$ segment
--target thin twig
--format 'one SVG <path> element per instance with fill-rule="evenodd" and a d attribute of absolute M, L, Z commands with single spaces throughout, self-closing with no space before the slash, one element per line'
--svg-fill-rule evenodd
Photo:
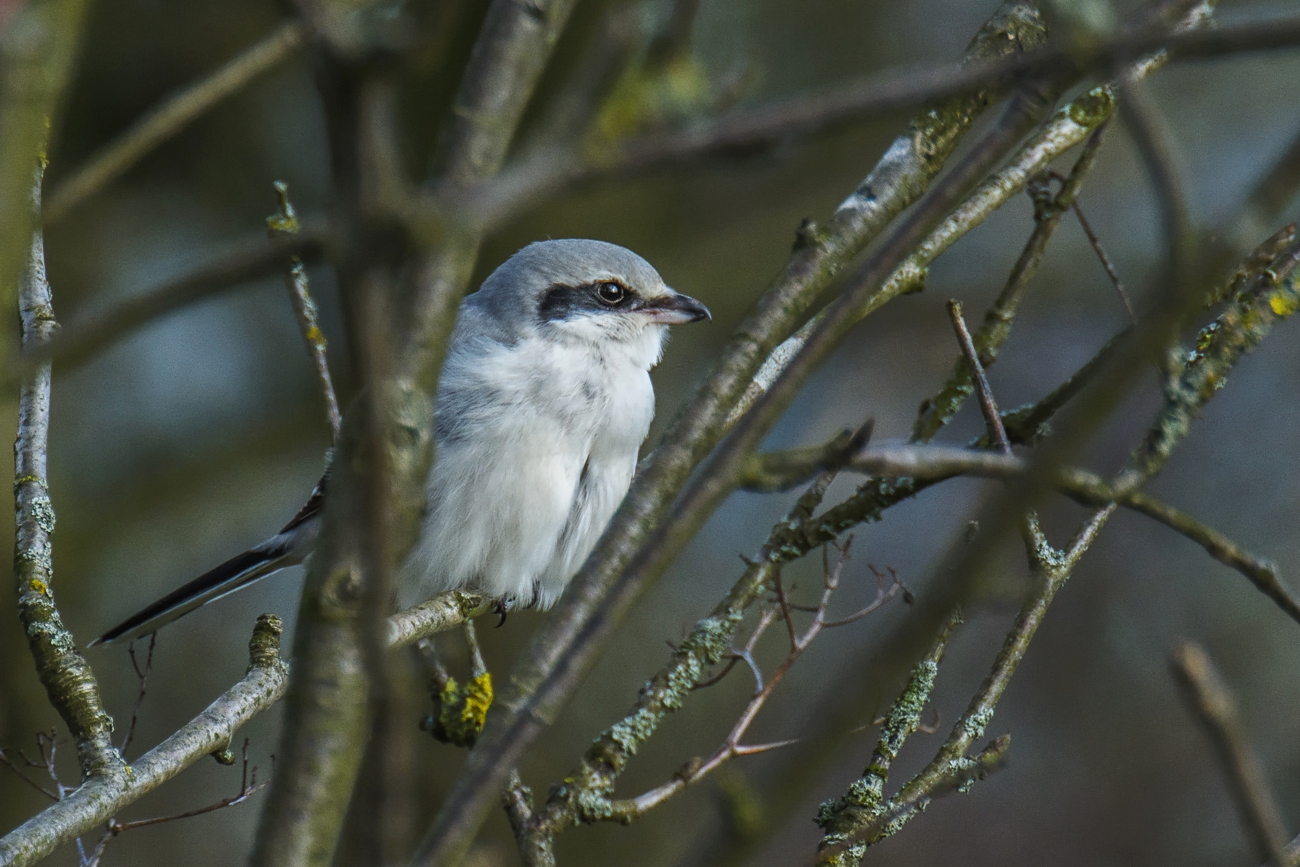
<path fill-rule="evenodd" d="M 1096 162 L 1096 158 L 1110 121 L 1103 121 L 1088 136 L 1068 176 L 1062 180 L 1059 191 L 1053 196 L 1050 191 L 1050 177 L 1040 174 L 1028 180 L 1025 186 L 1034 203 L 1034 227 L 994 304 L 986 312 L 979 328 L 973 337 L 977 358 L 986 368 L 996 362 L 1000 349 L 1010 336 L 1020 305 L 1070 202 L 1074 200 Z M 951 374 L 938 393 L 924 402 L 913 427 L 911 439 L 915 442 L 927 442 L 952 419 L 970 394 L 971 386 L 968 365 L 958 358 Z"/>
<path fill-rule="evenodd" d="M 47 789 L 27 775 L 24 769 L 12 760 L 4 749 L 0 749 L 0 763 L 11 770 L 26 784 L 39 792 L 54 801 L 59 800 L 59 795 Z M 39 767 L 19 751 L 19 755 L 27 767 Z"/>
<path fill-rule="evenodd" d="M 140 710 L 146 695 L 148 677 L 151 671 L 157 638 L 157 631 L 150 634 L 145 663 L 142 669 L 139 664 L 135 652 L 135 640 L 131 641 L 128 647 L 128 654 L 138 679 L 138 690 L 127 732 L 119 751 L 125 757 L 127 750 L 134 738 Z"/>
<path fill-rule="evenodd" d="M 312 362 L 325 405 L 334 445 L 338 443 L 342 422 L 340 410 L 328 364 L 326 337 L 320 327 L 317 307 L 311 296 L 308 278 L 300 256 L 292 255 L 284 278 L 298 321 L 305 345 Z M 288 185 L 281 180 L 273 183 L 277 196 L 277 213 L 267 219 L 268 234 L 271 239 L 299 234 L 301 228 L 295 210 L 288 196 Z"/>
<path fill-rule="evenodd" d="M 289 56 L 304 41 L 305 29 L 301 22 L 295 20 L 284 23 L 264 39 L 204 78 L 170 97 L 142 117 L 118 137 L 93 155 L 62 182 L 51 195 L 46 215 L 46 224 L 55 223 L 105 185 L 122 174 L 160 144 L 172 137 L 223 99 L 233 94 Z"/>
<path fill-rule="evenodd" d="M 1136 80 L 1121 78 L 1118 98 L 1120 115 L 1141 156 L 1147 175 L 1156 194 L 1166 247 L 1165 280 L 1170 292 L 1178 291 L 1191 276 L 1196 252 L 1195 241 L 1195 228 L 1173 140 L 1145 86 Z M 1179 317 L 1170 317 L 1157 346 L 1162 351 L 1175 340 L 1181 321 Z"/>
<path fill-rule="evenodd" d="M 1072 209 L 1093 250 L 1104 269 L 1131 321 L 1136 322 L 1137 318 L 1115 266 L 1109 257 L 1091 225 L 1085 216 L 1077 199 L 1072 202 Z"/>
<path fill-rule="evenodd" d="M 979 359 L 977 351 L 963 317 L 961 303 L 955 299 L 948 301 L 947 308 L 964 358 L 968 366 L 975 389 L 977 398 L 991 438 L 1001 453 L 1010 455 L 1011 447 L 985 371 Z"/>
<path fill-rule="evenodd" d="M 1279 867 L 1289 864 L 1286 851 L 1288 838 L 1282 812 L 1269 786 L 1262 766 L 1247 737 L 1232 695 L 1205 649 L 1191 642 L 1184 642 L 1175 649 L 1171 659 L 1171 665 L 1190 707 L 1205 728 L 1216 748 L 1241 814 L 1242 820 L 1258 856 Z"/>
<path fill-rule="evenodd" d="M 235 795 L 203 807 L 175 814 L 123 822 L 112 821 L 108 829 L 114 836 L 124 831 L 191 818 L 241 804 L 250 797 L 271 785 L 270 778 L 259 783 L 257 779 L 258 768 L 254 766 L 250 769 L 248 762 L 249 738 L 244 738 L 242 750 L 243 766 L 240 791 Z"/>
<path fill-rule="evenodd" d="M 765 611 L 745 647 L 735 653 L 748 661 L 754 667 L 758 688 L 719 748 L 706 759 L 692 759 L 669 781 L 630 800 L 611 802 L 607 818 L 623 822 L 638 818 L 705 777 L 733 758 L 766 752 L 793 744 L 798 740 L 786 740 L 756 745 L 745 745 L 741 742 L 757 715 L 806 649 L 825 629 L 851 623 L 876 610 L 895 595 L 901 586 L 898 582 L 879 582 L 874 601 L 855 614 L 838 621 L 827 620 L 827 611 L 849 558 L 851 538 L 838 548 L 839 554 L 834 567 L 825 571 L 821 596 L 808 626 L 800 632 L 793 631 L 789 605 L 781 601 Z M 752 661 L 752 650 L 763 633 L 779 613 L 791 630 L 791 647 L 785 659 L 765 681 Z"/>

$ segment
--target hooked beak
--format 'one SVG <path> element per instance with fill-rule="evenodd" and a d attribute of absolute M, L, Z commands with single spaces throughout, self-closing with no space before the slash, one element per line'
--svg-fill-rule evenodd
<path fill-rule="evenodd" d="M 711 314 L 707 307 L 699 301 L 687 295 L 671 292 L 671 294 L 650 301 L 640 308 L 639 312 L 645 315 L 656 324 L 669 325 L 686 324 L 705 319 L 711 320 Z"/>

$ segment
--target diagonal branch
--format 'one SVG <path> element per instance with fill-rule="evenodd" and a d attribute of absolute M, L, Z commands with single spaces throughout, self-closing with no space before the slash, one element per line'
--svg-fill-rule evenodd
<path fill-rule="evenodd" d="M 138 800 L 205 756 L 229 747 L 236 730 L 283 698 L 288 685 L 288 667 L 280 659 L 281 622 L 271 614 L 259 618 L 250 643 L 250 663 L 246 676 L 193 720 L 131 765 L 129 774 L 92 779 L 0 839 L 0 867 L 25 867 L 49 855 L 56 847 L 107 822 L 125 806 Z M 452 628 L 491 609 L 490 602 L 479 596 L 454 590 L 390 617 L 387 623 L 387 645 L 394 649 Z"/>
<path fill-rule="evenodd" d="M 222 100 L 232 95 L 291 55 L 304 41 L 306 34 L 301 22 L 294 20 L 283 24 L 265 38 L 199 81 L 170 96 L 93 155 L 58 185 L 50 196 L 46 214 L 46 223 L 51 224 L 61 219 L 104 186 L 121 175 L 159 145 L 175 135 Z"/>
<path fill-rule="evenodd" d="M 1188 703 L 1209 735 L 1219 755 L 1241 813 L 1243 822 L 1258 856 L 1280 867 L 1289 864 L 1285 848 L 1288 836 L 1280 808 L 1270 789 L 1258 756 L 1249 743 L 1233 697 L 1208 653 L 1196 643 L 1184 642 L 1176 648 L 1171 659 L 1171 666 Z"/>

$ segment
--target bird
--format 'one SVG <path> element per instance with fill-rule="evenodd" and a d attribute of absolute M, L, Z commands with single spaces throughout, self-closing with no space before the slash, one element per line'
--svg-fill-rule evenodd
<path fill-rule="evenodd" d="M 435 461 L 425 484 L 427 502 L 417 541 L 398 573 L 397 603 L 404 607 L 449 590 L 468 589 L 498 600 L 500 611 L 551 608 L 589 554 L 629 489 L 656 407 L 650 372 L 661 359 L 669 326 L 712 319 L 704 303 L 669 288 L 654 267 L 629 249 L 600 240 L 558 239 L 530 243 L 505 261 L 462 301 L 438 382 L 434 419 Z M 328 470 L 301 510 L 273 537 L 209 570 L 108 630 L 89 646 L 131 640 L 144 636 L 204 605 L 310 556 L 319 533 L 328 487 Z"/>

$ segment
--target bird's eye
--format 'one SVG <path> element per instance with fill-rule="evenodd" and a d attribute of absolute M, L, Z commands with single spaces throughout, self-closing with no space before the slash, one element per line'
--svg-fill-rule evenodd
<path fill-rule="evenodd" d="M 598 297 L 602 303 L 611 306 L 617 305 L 624 301 L 627 293 L 625 287 L 615 282 L 603 282 L 598 284 L 596 288 Z"/>

